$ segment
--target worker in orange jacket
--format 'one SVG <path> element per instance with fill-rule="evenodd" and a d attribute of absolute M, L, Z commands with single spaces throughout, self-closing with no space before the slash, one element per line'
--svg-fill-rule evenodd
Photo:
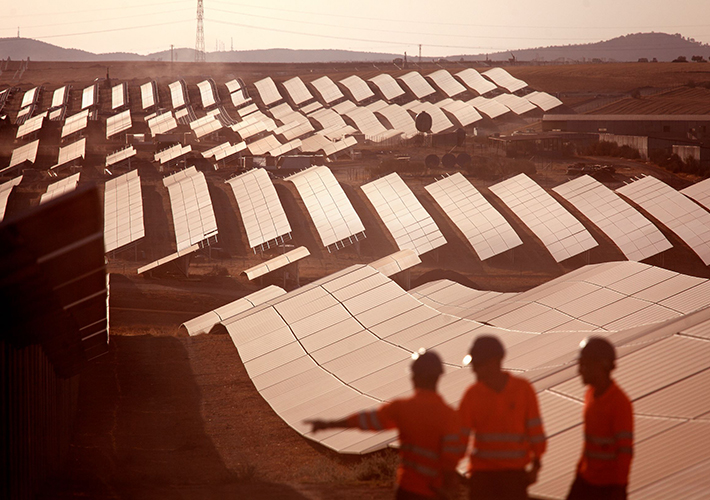
<path fill-rule="evenodd" d="M 421 350 L 413 355 L 411 367 L 414 395 L 387 403 L 376 409 L 363 411 L 339 420 L 311 420 L 312 432 L 332 428 L 358 428 L 364 430 L 378 431 L 397 428 L 399 432 L 400 450 L 400 462 L 397 473 L 397 489 L 395 499 L 400 500 L 415 500 L 437 498 L 447 498 L 456 480 L 456 465 L 465 453 L 465 445 L 462 438 L 461 429 L 456 412 L 448 406 L 436 391 L 437 383 L 444 369 L 439 356 L 432 351 Z"/>
<path fill-rule="evenodd" d="M 591 337 L 582 342 L 579 360 L 579 373 L 584 384 L 588 386 L 584 406 L 584 446 L 582 455 L 577 468 L 577 474 L 567 498 L 569 500 L 625 500 L 627 496 L 627 487 L 633 454 L 633 411 L 630 399 L 616 384 L 610 375 L 615 366 L 616 354 L 613 344 L 601 337 Z"/>
<path fill-rule="evenodd" d="M 502 361 L 506 352 L 498 337 L 485 335 L 476 338 L 468 355 L 464 360 L 464 364 L 471 364 L 477 380 L 466 392 L 460 404 L 459 413 L 465 432 L 475 435 L 469 464 L 470 482 L 470 498 L 478 500 L 527 500 L 527 487 L 536 481 L 541 465 L 541 458 L 546 448 L 546 441 L 541 421 L 536 393 L 529 382 L 502 370 Z"/>

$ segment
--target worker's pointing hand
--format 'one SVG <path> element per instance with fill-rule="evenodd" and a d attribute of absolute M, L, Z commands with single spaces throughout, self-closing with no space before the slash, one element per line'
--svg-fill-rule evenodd
<path fill-rule="evenodd" d="M 324 420 L 305 420 L 304 423 L 306 424 L 310 424 L 312 428 L 311 427 L 311 432 L 315 433 L 321 430 L 328 429 L 329 427 L 328 422 Z"/>

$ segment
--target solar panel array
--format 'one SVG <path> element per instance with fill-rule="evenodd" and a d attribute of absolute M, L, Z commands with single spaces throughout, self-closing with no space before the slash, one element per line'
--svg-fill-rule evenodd
<path fill-rule="evenodd" d="M 634 202 L 673 232 L 691 248 L 701 259 L 705 265 L 710 265 L 710 213 L 671 187 L 652 176 L 648 176 L 625 185 L 615 191 Z"/>
<path fill-rule="evenodd" d="M 501 94 L 493 98 L 496 101 L 504 105 L 517 115 L 521 115 L 529 112 L 538 109 L 536 106 L 526 99 L 517 96 L 512 94 Z"/>
<path fill-rule="evenodd" d="M 74 133 L 82 130 L 86 128 L 88 124 L 88 109 L 85 109 L 80 112 L 74 115 L 67 117 L 61 131 L 61 137 L 62 139 Z"/>
<path fill-rule="evenodd" d="M 283 99 L 271 77 L 267 77 L 254 83 L 261 100 L 266 107 L 270 106 L 282 100 Z"/>
<path fill-rule="evenodd" d="M 65 105 L 67 100 L 68 92 L 68 86 L 65 85 L 54 90 L 52 97 L 52 100 L 50 108 L 57 108 Z"/>
<path fill-rule="evenodd" d="M 421 74 L 415 71 L 412 71 L 397 78 L 398 81 L 404 84 L 417 99 L 422 99 L 436 93 L 436 91 Z"/>
<path fill-rule="evenodd" d="M 433 220 L 409 188 L 397 173 L 393 173 L 361 186 L 361 188 L 373 206 L 395 241 L 399 250 L 411 249 L 420 255 L 446 244 L 446 240 Z"/>
<path fill-rule="evenodd" d="M 399 97 L 403 96 L 405 92 L 391 75 L 384 73 L 368 79 L 380 92 L 386 100 L 391 101 Z"/>
<path fill-rule="evenodd" d="M 126 99 L 127 94 L 126 87 L 126 83 L 122 83 L 112 87 L 112 102 L 111 109 L 114 110 L 118 109 L 127 104 Z"/>
<path fill-rule="evenodd" d="M 11 193 L 14 188 L 21 183 L 23 176 L 21 175 L 1 184 L 0 185 L 0 222 L 4 219 L 5 212 L 7 207 L 8 200 Z"/>
<path fill-rule="evenodd" d="M 423 112 L 429 114 L 432 119 L 431 133 L 435 134 L 448 131 L 454 128 L 454 124 L 449 119 L 443 111 L 437 106 L 431 103 L 427 102 L 412 101 L 402 106 L 407 109 L 415 116 L 416 116 Z"/>
<path fill-rule="evenodd" d="M 223 126 L 221 122 L 214 116 L 209 114 L 190 123 L 190 127 L 198 139 L 215 132 L 219 131 Z"/>
<path fill-rule="evenodd" d="M 143 216 L 143 205 L 140 178 L 137 170 L 133 170 L 123 175 L 109 180 L 105 183 L 104 198 L 104 246 L 107 253 L 118 249 L 134 242 L 145 236 L 145 232 Z"/>
<path fill-rule="evenodd" d="M 242 272 L 244 273 L 250 281 L 274 271 L 281 269 L 290 264 L 297 262 L 302 259 L 310 256 L 310 253 L 306 247 L 301 246 L 267 261 L 259 264 L 248 269 Z"/>
<path fill-rule="evenodd" d="M 294 77 L 282 83 L 291 100 L 297 107 L 312 100 L 313 96 L 301 79 L 298 77 Z"/>
<path fill-rule="evenodd" d="M 472 105 L 459 100 L 445 99 L 434 104 L 440 108 L 449 119 L 453 123 L 459 127 L 464 128 L 483 119 L 482 117 Z"/>
<path fill-rule="evenodd" d="M 41 195 L 39 203 L 42 204 L 47 202 L 64 194 L 75 190 L 78 184 L 80 176 L 80 172 L 72 175 L 48 185 L 47 190 L 44 194 Z"/>
<path fill-rule="evenodd" d="M 44 123 L 44 120 L 48 114 L 45 112 L 34 116 L 28 119 L 17 128 L 16 138 L 18 139 L 22 138 L 28 135 L 41 129 Z"/>
<path fill-rule="evenodd" d="M 13 150 L 9 166 L 6 168 L 8 169 L 20 165 L 26 161 L 34 164 L 36 160 L 37 152 L 38 154 L 39 139 L 31 142 Z M 0 173 L 4 171 L 5 169 L 1 169 Z"/>
<path fill-rule="evenodd" d="M 86 138 L 83 138 L 75 142 L 64 147 L 60 147 L 57 164 L 51 167 L 53 169 L 71 162 L 80 158 L 85 158 L 86 150 Z"/>
<path fill-rule="evenodd" d="M 319 96 L 321 101 L 326 104 L 330 104 L 344 97 L 344 95 L 334 82 L 328 76 L 323 76 L 310 82 L 311 85 Z"/>
<path fill-rule="evenodd" d="M 390 104 L 375 111 L 375 115 L 384 123 L 387 128 L 401 131 L 404 138 L 411 138 L 419 133 L 416 128 L 416 124 L 414 119 L 406 109 L 396 104 Z"/>
<path fill-rule="evenodd" d="M 97 88 L 96 85 L 92 85 L 82 90 L 82 100 L 81 109 L 84 110 L 89 108 L 95 105 L 96 103 Z"/>
<path fill-rule="evenodd" d="M 444 283 L 428 289 L 414 289 L 418 297 L 426 297 L 425 302 L 439 311 L 500 327 L 536 333 L 583 331 L 607 332 L 620 331 L 681 317 L 704 304 L 710 285 L 707 280 L 631 261 L 621 261 L 588 266 L 578 269 L 528 291 L 519 293 L 497 294 Z"/>
<path fill-rule="evenodd" d="M 179 80 L 169 84 L 169 88 L 170 92 L 172 105 L 173 109 L 179 109 L 187 104 L 186 94 L 184 85 L 183 81 Z"/>
<path fill-rule="evenodd" d="M 207 109 L 217 103 L 217 99 L 215 95 L 212 83 L 210 80 L 203 80 L 205 81 L 198 82 L 197 85 L 200 92 L 201 100 L 203 108 Z"/>
<path fill-rule="evenodd" d="M 672 248 L 672 245 L 652 223 L 611 190 L 590 176 L 584 175 L 552 189 L 568 201 L 612 240 L 629 260 L 640 261 Z"/>
<path fill-rule="evenodd" d="M 210 158 L 214 157 L 216 161 L 220 161 L 240 152 L 246 150 L 246 142 L 240 142 L 234 145 L 228 142 L 226 142 L 203 152 L 202 154 L 204 158 Z"/>
<path fill-rule="evenodd" d="M 142 109 L 145 110 L 149 109 L 151 107 L 156 105 L 156 101 L 155 90 L 156 87 L 155 82 L 150 81 L 140 86 L 141 98 Z"/>
<path fill-rule="evenodd" d="M 234 193 L 247 236 L 249 247 L 253 249 L 260 248 L 269 248 L 272 241 L 276 244 L 290 238 L 291 228 L 282 205 L 268 173 L 265 169 L 254 169 L 225 181 L 231 186 Z"/>
<path fill-rule="evenodd" d="M 396 274 L 409 269 L 421 263 L 419 256 L 414 250 L 408 249 L 404 249 L 396 252 L 370 263 L 369 266 L 386 276 L 390 277 Z"/>
<path fill-rule="evenodd" d="M 580 222 L 576 219 L 550 195 L 525 174 L 520 174 L 514 177 L 490 187 L 491 191 L 503 201 L 543 243 L 556 261 L 560 262 L 599 245 Z"/>
<path fill-rule="evenodd" d="M 164 184 L 168 188 L 174 224 L 177 247 L 178 251 L 189 248 L 217 235 L 218 231 L 208 187 L 203 173 L 198 171 L 193 166 L 162 179 Z"/>
<path fill-rule="evenodd" d="M 522 244 L 522 241 L 512 227 L 505 219 L 461 173 L 456 173 L 424 187 L 446 214 L 463 234 L 474 249 L 481 260 L 485 260 Z"/>
<path fill-rule="evenodd" d="M 455 74 L 455 77 L 470 89 L 476 92 L 481 96 L 496 89 L 497 88 L 495 84 L 485 78 L 473 68 L 467 68 Z"/>
<path fill-rule="evenodd" d="M 556 108 L 564 104 L 559 99 L 547 93 L 543 92 L 536 91 L 524 96 L 526 99 L 538 107 L 545 112 Z"/>
<path fill-rule="evenodd" d="M 298 191 L 315 226 L 320 239 L 323 246 L 331 250 L 331 247 L 339 248 L 346 242 L 356 241 L 364 236 L 364 226 L 342 188 L 329 168 L 324 166 L 314 166 L 290 176 L 284 179 L 292 182 Z"/>
<path fill-rule="evenodd" d="M 435 348 L 447 366 L 438 389 L 447 403 L 456 406 L 473 379 L 469 369 L 457 369 L 476 334 L 498 334 L 507 349 L 504 367 L 526 374 L 537 390 L 549 442 L 542 475 L 531 491 L 540 497 L 563 497 L 574 476 L 576 459 L 582 446 L 582 390 L 575 363 L 579 343 L 588 332 L 540 335 L 494 328 L 433 311 L 369 266 L 353 266 L 223 321 L 257 390 L 280 417 L 299 433 L 341 453 L 365 453 L 386 447 L 396 439 L 395 433 L 370 433 L 339 429 L 312 434 L 304 420 L 311 418 L 339 419 L 351 413 L 410 394 L 409 355 L 420 347 Z M 637 410 L 636 456 L 629 490 L 641 492 L 637 498 L 653 498 L 658 491 L 653 481 L 664 480 L 671 492 L 687 474 L 677 474 L 706 462 L 710 452 L 701 451 L 710 439 L 710 427 L 692 421 L 710 414 L 710 402 L 693 388 L 702 387 L 709 369 L 710 343 L 701 337 L 690 338 L 675 334 L 678 325 L 699 325 L 710 318 L 710 309 L 696 311 L 684 317 L 634 330 L 605 334 L 619 349 L 617 379 L 643 411 Z M 614 263 L 581 270 L 591 279 L 595 274 L 610 281 L 616 264 L 634 267 L 638 263 Z M 707 295 L 695 304 L 696 308 L 708 306 Z M 691 437 L 702 437 L 689 454 Z M 657 465 L 659 455 L 663 455 L 661 469 Z M 646 456 L 644 464 L 637 457 Z"/>
<path fill-rule="evenodd" d="M 123 132 L 128 130 L 132 127 L 132 123 L 130 109 L 127 110 L 107 118 L 106 127 L 106 138 L 108 139 Z"/>
<path fill-rule="evenodd" d="M 491 80 L 499 87 L 503 88 L 512 93 L 527 87 L 527 83 L 510 75 L 504 68 L 492 68 L 482 73 L 483 75 Z"/>
<path fill-rule="evenodd" d="M 159 161 L 161 165 L 169 162 L 187 154 L 192 151 L 192 145 L 184 146 L 180 145 L 182 144 L 176 144 L 154 154 L 154 161 Z"/>
<path fill-rule="evenodd" d="M 499 102 L 493 99 L 489 99 L 479 96 L 467 102 L 476 108 L 481 113 L 492 119 L 496 118 L 510 112 L 510 108 Z"/>
<path fill-rule="evenodd" d="M 351 97 L 355 102 L 360 103 L 375 96 L 372 90 L 363 79 L 356 75 L 352 75 L 343 79 L 338 82 L 342 87 L 346 88 Z"/>
<path fill-rule="evenodd" d="M 150 118 L 147 122 L 152 136 L 167 133 L 177 128 L 178 124 L 172 112 L 169 112 L 159 114 Z"/>
<path fill-rule="evenodd" d="M 106 156 L 105 164 L 106 168 L 121 162 L 137 155 L 137 150 L 131 145 L 127 147 Z"/>
<path fill-rule="evenodd" d="M 430 81 L 444 94 L 448 97 L 452 98 L 467 91 L 465 90 L 467 89 L 446 70 L 442 69 L 429 74 L 426 78 Z"/>

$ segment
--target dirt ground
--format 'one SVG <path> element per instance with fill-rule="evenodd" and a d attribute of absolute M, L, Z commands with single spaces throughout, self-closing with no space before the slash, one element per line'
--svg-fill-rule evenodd
<path fill-rule="evenodd" d="M 256 255 L 248 249 L 246 235 L 233 194 L 224 180 L 236 172 L 234 168 L 216 170 L 204 168 L 220 232 L 218 244 L 210 251 L 199 252 L 191 262 L 189 278 L 174 273 L 153 277 L 138 277 L 137 268 L 176 250 L 169 200 L 160 172 L 149 159 L 153 152 L 142 152 L 134 163 L 141 176 L 147 236 L 134 248 L 109 256 L 111 341 L 109 354 L 95 361 L 82 375 L 78 414 L 71 450 L 63 471 L 44 486 L 40 499 L 96 498 L 177 499 L 229 498 L 260 499 L 383 499 L 392 497 L 391 477 L 371 470 L 391 470 L 392 453 L 385 452 L 373 458 L 340 456 L 303 438 L 285 424 L 255 390 L 228 335 L 212 335 L 190 338 L 178 327 L 187 320 L 273 283 L 291 290 L 296 286 L 293 268 L 286 280 L 278 273 L 252 284 L 240 272 L 276 254 Z M 574 212 L 601 245 L 587 253 L 557 264 L 541 244 L 487 188 L 496 181 L 470 176 L 474 184 L 514 226 L 525 245 L 482 262 L 423 187 L 451 171 L 437 169 L 403 177 L 441 229 L 449 244 L 422 257 L 422 264 L 411 271 L 411 286 L 446 277 L 483 290 L 523 291 L 589 263 L 624 259 L 620 252 L 596 227 Z M 371 262 L 397 250 L 393 241 L 359 187 L 371 179 L 380 160 L 403 152 L 373 147 L 374 159 L 333 163 L 333 170 L 366 227 L 367 239 L 331 255 L 319 245 L 318 236 L 292 183 L 276 179 L 275 184 L 293 230 L 292 245 L 306 245 L 313 254 L 298 265 L 301 285 L 355 264 Z M 654 64 L 508 67 L 511 73 L 548 92 L 625 92 L 648 85 L 671 86 L 710 79 L 703 65 Z M 238 75 L 250 81 L 269 75 L 282 79 L 305 72 L 299 65 L 231 65 L 150 63 L 110 63 L 112 79 L 141 83 L 155 77 L 163 87 L 179 76 L 192 84 L 210 75 L 220 84 Z M 10 82 L 12 71 L 1 74 L 0 84 L 20 85 L 24 89 L 43 83 L 49 89 L 72 82 L 77 90 L 106 74 L 106 65 L 74 63 L 33 63 L 20 82 Z M 674 234 L 663 231 L 675 248 L 646 262 L 684 273 L 710 278 L 710 271 Z M 691 182 L 641 162 L 613 160 L 617 171 L 610 188 L 642 173 L 651 173 L 679 188 Z M 36 204 L 49 179 L 28 177 L 9 200 L 9 216 Z M 535 180 L 547 189 L 567 181 L 566 168 L 572 159 L 535 159 Z M 362 65 L 313 65 L 313 77 L 357 72 L 365 78 L 381 69 Z M 474 158 L 493 157 L 496 153 L 472 141 L 466 149 Z M 101 167 L 83 169 L 82 182 L 102 182 Z M 431 150 L 412 148 L 405 152 L 418 162 Z M 0 152 L 8 155 L 13 145 L 2 136 L 0 132 Z M 586 158 L 589 163 L 609 163 L 609 158 Z M 57 150 L 51 138 L 46 148 Z"/>

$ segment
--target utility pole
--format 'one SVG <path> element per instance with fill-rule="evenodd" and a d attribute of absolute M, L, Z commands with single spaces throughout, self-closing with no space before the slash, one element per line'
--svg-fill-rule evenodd
<path fill-rule="evenodd" d="M 418 62 L 420 65 L 422 61 L 421 60 L 421 54 L 422 44 L 419 44 L 419 49 Z"/>
<path fill-rule="evenodd" d="M 205 62 L 205 50 L 204 27 L 204 13 L 203 0 L 198 0 L 197 9 L 197 30 L 196 34 L 195 57 L 195 62 Z"/>
<path fill-rule="evenodd" d="M 174 46 L 175 45 L 171 44 L 170 52 L 171 60 L 171 65 L 173 64 L 174 60 Z"/>

